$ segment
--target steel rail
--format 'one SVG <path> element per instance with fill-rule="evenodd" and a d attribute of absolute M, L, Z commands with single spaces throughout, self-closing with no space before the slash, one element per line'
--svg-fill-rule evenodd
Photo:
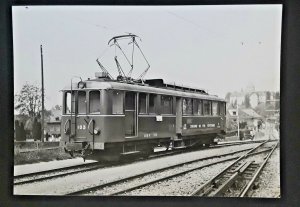
<path fill-rule="evenodd" d="M 45 173 L 44 174 L 40 174 L 40 176 L 45 174 L 45 175 L 49 173 L 53 173 L 57 172 L 58 174 L 42 177 L 38 178 L 28 179 L 22 181 L 18 181 L 14 182 L 14 185 L 19 185 L 31 183 L 38 182 L 55 178 L 66 176 L 79 173 L 81 172 L 85 172 L 99 169 L 105 167 L 106 167 L 106 165 L 93 163 L 94 164 L 97 166 L 90 166 L 92 167 L 84 166 L 80 166 L 74 167 L 74 171 L 62 173 L 59 173 L 59 169 L 58 169 L 55 171 L 54 172 L 44 171 Z M 72 168 L 67 168 L 69 169 L 64 168 L 60 168 L 61 171 L 72 170 Z M 36 175 L 31 175 L 27 177 L 32 177 Z M 76 171 L 76 168 L 85 168 L 83 169 L 77 169 Z M 92 164 L 91 162 L 90 164 Z"/>
<path fill-rule="evenodd" d="M 253 148 L 249 151 L 243 155 L 239 157 L 236 161 L 229 165 L 225 168 L 219 173 L 197 189 L 189 195 L 192 196 L 196 196 L 198 194 L 204 194 L 205 192 L 205 188 L 206 188 L 214 182 L 214 180 L 215 180 L 220 177 L 229 169 L 234 165 L 243 159 L 249 156 L 254 155 L 252 154 L 251 153 L 266 143 L 270 141 L 267 140 L 257 146 Z"/>
<path fill-rule="evenodd" d="M 149 171 L 148 172 L 135 175 L 127 177 L 117 180 L 109 182 L 95 186 L 76 191 L 66 194 L 67 195 L 77 195 L 81 194 L 88 193 L 91 191 L 95 191 L 101 188 L 114 185 L 117 184 L 130 180 L 141 177 L 151 174 L 159 172 L 177 167 L 183 166 L 184 165 L 207 160 L 224 156 L 227 156 L 250 150 L 248 149 L 250 148 L 246 149 L 240 150 L 234 152 L 226 153 L 208 157 L 195 159 L 190 161 L 176 164 Z M 236 159 L 238 159 L 238 156 L 225 160 L 219 161 L 220 163 Z M 213 164 L 217 164 L 219 163 L 213 163 L 211 164 L 206 165 L 208 166 L 200 166 L 200 168 L 207 167 Z M 193 171 L 193 169 L 190 169 L 190 171 Z M 174 175 L 174 177 L 177 176 L 179 175 Z M 183 172 L 186 173 L 188 172 Z M 169 178 L 164 178 L 167 179 Z M 154 181 L 157 182 L 159 181 Z"/>
<path fill-rule="evenodd" d="M 234 169 L 234 174 L 227 180 L 215 191 L 210 194 L 211 197 L 218 196 L 225 192 L 238 178 L 240 174 L 241 173 L 245 171 L 253 162 L 253 161 L 245 163 L 244 163 L 241 165 L 235 170 Z"/>
<path fill-rule="evenodd" d="M 83 164 L 71 166 L 58 168 L 47 170 L 40 171 L 36 172 L 34 172 L 23 174 L 18 175 L 14 176 L 14 179 L 20 179 L 26 177 L 36 176 L 45 174 L 46 173 L 53 173 L 57 171 L 65 170 L 69 170 L 74 168 L 87 167 L 92 165 L 96 165 L 98 163 L 92 162 L 94 163 Z"/>
<path fill-rule="evenodd" d="M 240 197 L 245 197 L 246 195 L 249 191 L 252 186 L 253 186 L 254 182 L 262 171 L 262 170 L 268 161 L 270 157 L 277 147 L 279 143 L 278 141 L 277 143 L 272 149 L 270 153 L 269 153 L 265 159 L 265 161 L 261 164 L 259 168 L 254 175 L 250 181 L 243 189 L 239 196 Z"/>
<path fill-rule="evenodd" d="M 244 141 L 236 142 L 230 143 L 232 142 L 217 144 L 218 145 L 214 145 L 204 148 L 190 148 L 178 149 L 171 151 L 163 151 L 157 152 L 153 154 L 152 153 L 148 159 L 152 159 L 162 157 L 166 155 L 174 155 L 183 153 L 190 152 L 197 150 L 208 150 L 216 148 L 225 147 L 240 145 L 249 144 L 258 143 L 260 143 L 267 140 L 255 140 L 253 141 Z"/>

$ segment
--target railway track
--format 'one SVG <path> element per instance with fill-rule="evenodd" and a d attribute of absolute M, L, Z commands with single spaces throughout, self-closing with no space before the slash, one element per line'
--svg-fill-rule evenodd
<path fill-rule="evenodd" d="M 267 140 L 252 140 L 248 141 L 249 140 L 245 141 L 239 141 L 229 142 L 225 142 L 215 145 L 207 146 L 204 148 L 200 148 L 202 150 L 207 150 L 211 149 L 224 147 L 231 146 L 240 145 L 256 143 L 260 143 L 265 141 Z M 161 157 L 168 155 L 172 155 L 189 152 L 194 151 L 195 151 L 195 149 L 196 148 L 190 148 L 189 150 L 183 149 L 179 149 L 171 151 L 164 151 L 158 152 L 154 154 L 149 156 L 147 159 L 153 159 Z M 269 140 L 272 141 L 277 141 L 275 140 Z M 199 150 L 199 148 L 196 149 L 197 150 Z"/>
<path fill-rule="evenodd" d="M 74 174 L 98 169 L 104 167 L 109 165 L 107 165 L 101 164 L 97 162 L 95 163 L 91 163 L 79 165 L 53 169 L 52 170 L 48 170 L 36 172 L 14 176 L 14 185 L 19 185 L 36 182 L 55 178 Z"/>
<path fill-rule="evenodd" d="M 247 151 L 247 154 L 251 154 L 252 148 L 247 149 L 237 151 L 209 157 L 197 159 L 187 162 L 177 164 L 153 170 L 143 173 L 113 181 L 104 183 L 96 186 L 86 188 L 66 194 L 67 195 L 75 195 L 92 194 L 98 191 L 109 188 L 114 189 L 118 189 L 104 195 L 119 195 L 150 185 L 163 181 L 176 177 L 187 174 L 187 173 L 221 163 L 227 162 L 239 159 L 240 156 L 235 155 Z M 148 180 L 147 182 L 143 181 L 143 178 L 172 169 L 179 168 L 181 167 L 186 168 L 177 173 L 175 173 L 162 177 Z M 201 164 L 197 166 L 193 167 L 184 167 L 190 164 L 193 164 L 198 162 L 201 163 L 202 161 L 215 159 L 216 157 L 220 160 L 215 161 L 205 164 Z M 265 150 L 258 152 L 252 154 L 262 153 L 271 150 L 266 148 Z M 131 186 L 130 182 L 137 183 L 137 184 Z M 223 159 L 220 159 L 222 157 L 227 157 Z M 137 182 L 135 181 L 140 180 Z"/>
<path fill-rule="evenodd" d="M 96 162 L 98 163 L 91 163 L 73 166 L 71 166 L 63 168 L 54 169 L 45 171 L 42 171 L 14 176 L 14 185 L 19 185 L 42 181 L 56 178 L 70 175 L 89 171 L 95 170 L 106 167 L 120 165 L 125 163 L 100 163 Z M 254 141 L 248 142 L 250 141 L 245 141 L 230 143 L 224 143 L 216 145 L 214 145 L 204 149 L 205 150 L 216 148 L 246 144 L 263 142 L 260 140 L 256 141 Z M 169 151 L 159 152 L 153 155 L 146 159 L 154 159 L 165 156 L 169 155 L 173 155 L 183 153 L 189 151 L 180 150 L 177 150 L 173 151 Z"/>
<path fill-rule="evenodd" d="M 201 186 L 192 193 L 191 196 L 198 196 L 213 197 L 217 196 L 220 197 L 224 196 L 231 197 L 246 197 L 248 192 L 255 186 L 255 181 L 275 149 L 278 146 L 279 142 L 267 150 L 257 150 L 267 143 L 265 142 L 243 155 L 239 157 L 236 161 L 231 164 L 214 177 Z M 265 151 L 269 151 L 266 157 L 264 157 L 263 161 L 257 163 L 253 160 L 247 158 Z"/>
<path fill-rule="evenodd" d="M 215 148 L 227 146 L 243 145 L 244 144 L 259 143 L 261 143 L 267 140 L 248 140 L 246 141 L 240 141 L 228 142 L 218 143 L 220 144 L 210 146 L 209 148 Z M 275 140 L 268 140 L 271 141 L 277 141 Z"/>

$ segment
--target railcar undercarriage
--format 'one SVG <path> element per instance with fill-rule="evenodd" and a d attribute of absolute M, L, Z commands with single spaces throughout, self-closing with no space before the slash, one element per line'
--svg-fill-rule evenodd
<path fill-rule="evenodd" d="M 67 143 L 64 149 L 68 153 L 73 157 L 78 156 L 82 157 L 84 160 L 87 159 L 106 161 L 117 161 L 128 158 L 133 157 L 147 157 L 155 152 L 155 148 L 159 148 L 159 151 L 167 151 L 183 149 L 188 149 L 202 147 L 208 147 L 211 145 L 217 144 L 216 139 L 219 135 L 215 134 L 206 134 L 202 135 L 185 136 L 185 137 L 178 136 L 174 138 L 163 138 L 150 140 L 136 141 L 131 141 L 115 143 L 105 143 L 105 150 L 93 149 L 92 143 L 85 142 Z"/>

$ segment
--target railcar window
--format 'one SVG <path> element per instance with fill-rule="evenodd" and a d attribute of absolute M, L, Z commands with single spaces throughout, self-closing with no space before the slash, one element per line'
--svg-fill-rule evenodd
<path fill-rule="evenodd" d="M 86 92 L 84 91 L 78 91 L 78 113 L 81 114 L 85 114 L 86 112 Z"/>
<path fill-rule="evenodd" d="M 146 110 L 146 94 L 144 93 L 140 93 L 139 96 L 139 112 L 140 114 L 144 114 L 147 113 Z"/>
<path fill-rule="evenodd" d="M 200 100 L 194 99 L 192 100 L 193 104 L 193 114 L 196 115 L 198 114 L 198 101 Z"/>
<path fill-rule="evenodd" d="M 149 113 L 154 114 L 155 114 L 155 103 L 156 95 L 154 94 L 149 94 Z"/>
<path fill-rule="evenodd" d="M 218 103 L 216 102 L 212 102 L 212 115 L 214 115 L 214 116 L 219 114 L 218 111 Z"/>
<path fill-rule="evenodd" d="M 72 95 L 71 97 L 71 92 L 69 92 L 65 93 L 65 112 L 66 114 L 70 114 L 72 109 L 72 113 L 74 113 L 75 109 L 75 94 L 73 90 Z"/>
<path fill-rule="evenodd" d="M 113 98 L 112 113 L 115 114 L 123 114 L 123 93 L 119 91 L 113 91 Z"/>
<path fill-rule="evenodd" d="M 211 115 L 211 102 L 209 101 L 204 100 L 203 103 L 203 109 L 204 115 Z"/>
<path fill-rule="evenodd" d="M 100 91 L 90 91 L 89 96 L 89 101 L 90 113 L 100 113 Z"/>
<path fill-rule="evenodd" d="M 125 110 L 135 110 L 135 93 L 131 92 L 126 92 L 125 99 Z"/>
<path fill-rule="evenodd" d="M 172 104 L 173 102 L 172 98 L 173 99 L 171 96 L 163 96 L 162 94 L 161 98 L 162 114 L 172 114 L 173 108 Z"/>
<path fill-rule="evenodd" d="M 199 100 L 198 105 L 198 115 L 202 115 L 203 113 L 202 106 L 202 102 L 203 101 Z"/>
<path fill-rule="evenodd" d="M 226 107 L 225 109 L 226 105 L 225 103 L 221 103 L 220 101 L 219 106 L 220 111 L 219 109 L 220 112 L 220 115 L 226 115 Z"/>
<path fill-rule="evenodd" d="M 183 98 L 183 114 L 186 115 L 191 115 L 193 110 L 192 99 L 188 98 Z"/>
<path fill-rule="evenodd" d="M 202 101 L 197 99 L 193 99 L 193 114 L 196 115 L 202 115 Z"/>

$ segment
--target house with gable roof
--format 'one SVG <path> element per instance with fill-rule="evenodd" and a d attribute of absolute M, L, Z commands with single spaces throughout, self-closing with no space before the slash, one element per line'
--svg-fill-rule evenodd
<path fill-rule="evenodd" d="M 56 137 L 60 137 L 61 133 L 61 118 L 62 110 L 60 109 L 52 109 L 50 118 L 47 122 L 46 132 L 51 136 Z"/>
<path fill-rule="evenodd" d="M 263 118 L 257 113 L 252 109 L 250 108 L 246 108 L 248 109 L 239 109 L 239 118 L 240 122 L 246 122 L 248 127 L 250 127 L 254 129 L 254 130 L 258 130 L 258 127 L 260 123 L 261 123 Z"/>
<path fill-rule="evenodd" d="M 250 108 L 239 108 L 237 112 L 237 109 L 232 108 L 227 110 L 227 120 L 231 120 L 236 121 L 238 116 L 239 120 L 239 123 L 245 122 L 247 123 L 247 127 L 256 130 L 258 130 L 260 124 L 262 123 L 263 117 L 261 116 L 252 109 Z"/>

